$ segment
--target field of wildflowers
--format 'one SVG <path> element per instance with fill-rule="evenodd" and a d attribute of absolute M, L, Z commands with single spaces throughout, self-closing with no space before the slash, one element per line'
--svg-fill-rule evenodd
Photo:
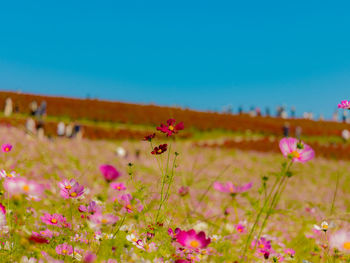
<path fill-rule="evenodd" d="M 1 153 L 0 256 L 2 262 L 227 262 L 350 262 L 349 188 L 350 184 L 348 179 L 349 161 L 327 160 L 317 156 L 317 151 L 303 142 L 293 138 L 284 138 L 277 142 L 280 153 L 243 152 L 238 150 L 194 147 L 191 141 L 175 139 L 187 128 L 180 120 L 168 119 L 139 141 L 110 142 L 106 141 L 70 140 L 64 138 L 39 140 L 25 135 L 23 131 L 10 127 L 0 127 Z M 348 107 L 345 102 L 338 107 Z"/>

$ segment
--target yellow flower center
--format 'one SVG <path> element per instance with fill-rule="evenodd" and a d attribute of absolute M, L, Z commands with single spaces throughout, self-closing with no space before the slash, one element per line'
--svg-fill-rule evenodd
<path fill-rule="evenodd" d="M 264 248 L 264 245 L 262 244 L 259 245 L 260 248 Z"/>
<path fill-rule="evenodd" d="M 292 158 L 298 158 L 296 159 L 300 158 L 300 153 L 297 151 L 293 151 L 291 154 Z"/>
<path fill-rule="evenodd" d="M 343 248 L 347 250 L 350 250 L 350 241 L 347 241 L 349 242 L 345 242 L 343 245 Z"/>
<path fill-rule="evenodd" d="M 194 248 L 198 248 L 200 245 L 200 244 L 197 240 L 194 240 L 190 241 L 190 246 Z"/>
<path fill-rule="evenodd" d="M 117 186 L 117 189 L 120 190 L 122 188 L 119 186 Z"/>
<path fill-rule="evenodd" d="M 108 220 L 104 218 L 100 221 L 104 224 L 105 224 L 109 221 Z"/>
<path fill-rule="evenodd" d="M 72 197 L 76 197 L 77 195 L 77 193 L 75 192 L 73 192 L 69 195 Z"/>
<path fill-rule="evenodd" d="M 65 249 L 63 249 L 62 252 L 63 254 L 67 254 L 69 252 Z"/>
<path fill-rule="evenodd" d="M 69 189 L 68 190 L 72 188 L 72 186 L 71 185 L 67 185 L 66 184 L 65 189 Z"/>
<path fill-rule="evenodd" d="M 172 131 L 174 130 L 174 127 L 171 125 L 169 125 L 168 129 Z"/>
<path fill-rule="evenodd" d="M 159 148 L 158 153 L 161 153 L 163 151 L 160 149 Z"/>
<path fill-rule="evenodd" d="M 54 225 L 55 224 L 57 223 L 57 219 L 53 218 L 52 217 L 51 221 Z"/>
<path fill-rule="evenodd" d="M 6 147 L 5 150 L 7 153 L 9 151 L 9 147 Z"/>
<path fill-rule="evenodd" d="M 327 230 L 328 229 L 328 225 L 327 224 L 323 224 L 322 227 L 323 230 Z"/>
<path fill-rule="evenodd" d="M 23 191 L 28 192 L 30 189 L 28 185 L 25 185 L 22 187 Z"/>
<path fill-rule="evenodd" d="M 126 207 L 127 209 L 132 210 L 132 206 L 129 204 L 127 204 Z"/>

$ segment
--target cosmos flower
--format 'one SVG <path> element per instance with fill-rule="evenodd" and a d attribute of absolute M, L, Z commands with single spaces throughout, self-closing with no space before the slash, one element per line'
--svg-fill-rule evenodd
<path fill-rule="evenodd" d="M 90 217 L 90 221 L 96 224 L 112 225 L 116 223 L 119 219 L 119 217 L 112 214 L 103 214 L 99 212 L 94 214 Z"/>
<path fill-rule="evenodd" d="M 158 155 L 164 153 L 166 150 L 167 152 L 167 144 L 162 144 L 157 147 L 154 147 L 153 152 L 152 150 L 151 154 L 155 155 L 153 154 Z"/>
<path fill-rule="evenodd" d="M 323 221 L 320 226 L 316 225 L 314 225 L 314 229 L 321 231 L 322 231 L 326 232 L 330 227 L 330 225 L 325 221 Z"/>
<path fill-rule="evenodd" d="M 299 162 L 304 163 L 314 158 L 315 154 L 314 150 L 309 146 L 298 140 L 294 138 L 284 138 L 280 140 L 279 146 L 281 151 L 284 156 L 288 158 L 292 159 L 293 162 Z"/>
<path fill-rule="evenodd" d="M 119 171 L 113 166 L 108 164 L 103 164 L 105 165 L 101 165 L 99 168 L 106 181 L 110 182 L 120 177 L 121 175 Z"/>
<path fill-rule="evenodd" d="M 181 186 L 178 191 L 178 194 L 181 196 L 186 196 L 189 192 L 189 187 L 183 186 Z"/>
<path fill-rule="evenodd" d="M 293 258 L 295 255 L 295 250 L 288 248 L 284 250 L 284 253 L 288 255 Z"/>
<path fill-rule="evenodd" d="M 184 125 L 183 122 L 176 124 L 176 120 L 174 119 L 168 119 L 166 125 L 162 124 L 158 127 L 157 126 L 157 130 L 167 134 L 167 136 L 170 136 L 174 134 L 179 133 L 177 132 L 184 129 Z"/>
<path fill-rule="evenodd" d="M 73 179 L 69 181 L 65 180 L 59 183 L 60 189 L 61 187 L 60 193 L 62 197 L 66 199 L 73 198 L 77 198 L 83 195 L 84 193 L 84 186 L 81 185 Z"/>
<path fill-rule="evenodd" d="M 20 175 L 14 171 L 13 171 L 9 173 L 8 174 L 5 170 L 1 170 L 0 172 L 0 176 L 3 178 L 12 178 L 17 177 Z"/>
<path fill-rule="evenodd" d="M 143 206 L 140 200 L 139 199 L 135 199 L 129 194 L 123 194 L 119 196 L 118 196 L 116 200 L 117 201 L 123 206 L 122 210 L 126 211 L 128 213 L 132 213 L 136 211 L 140 212 L 143 210 Z"/>
<path fill-rule="evenodd" d="M 89 206 L 81 205 L 79 206 L 78 209 L 80 212 L 87 212 L 93 215 L 94 214 L 98 212 L 101 212 L 102 210 L 103 209 L 99 206 L 97 204 L 95 201 L 91 201 L 88 205 Z"/>
<path fill-rule="evenodd" d="M 111 183 L 110 185 L 112 189 L 114 189 L 120 191 L 126 190 L 126 188 L 124 184 L 122 183 Z"/>
<path fill-rule="evenodd" d="M 205 248 L 210 244 L 211 240 L 209 237 L 207 240 L 205 233 L 202 231 L 197 234 L 192 228 L 191 230 L 187 231 L 182 230 L 177 234 L 176 239 L 178 243 L 185 247 L 192 249 L 200 249 Z"/>
<path fill-rule="evenodd" d="M 54 214 L 44 213 L 44 214 L 41 218 L 42 222 L 48 225 L 53 225 L 59 227 L 65 226 L 67 225 L 66 218 L 63 216 L 59 214 Z"/>
<path fill-rule="evenodd" d="M 243 224 L 239 223 L 240 224 L 235 225 L 235 228 L 237 232 L 241 233 L 245 233 L 246 231 L 245 226 Z"/>
<path fill-rule="evenodd" d="M 247 191 L 252 188 L 252 184 L 251 182 L 241 186 L 237 186 L 230 182 L 227 182 L 225 185 L 220 183 L 221 182 L 215 182 L 214 185 L 214 189 L 215 189 L 221 192 L 233 194 L 242 193 Z"/>
<path fill-rule="evenodd" d="M 10 152 L 11 151 L 13 146 L 10 144 L 3 144 L 1 148 L 4 153 Z"/>
<path fill-rule="evenodd" d="M 146 141 L 150 141 L 148 142 L 152 141 L 153 138 L 155 138 L 156 134 L 155 133 L 145 136 L 143 140 Z"/>
<path fill-rule="evenodd" d="M 65 244 L 61 244 L 57 246 L 56 247 L 55 249 L 57 254 L 62 255 L 72 255 L 73 253 L 73 247 L 71 245 L 64 243 Z"/>
<path fill-rule="evenodd" d="M 1 203 L 0 204 L 0 214 L 6 215 L 6 210 L 5 206 Z"/>
<path fill-rule="evenodd" d="M 252 247 L 254 248 L 256 246 L 258 250 L 261 254 L 265 254 L 270 251 L 272 247 L 271 245 L 271 241 L 266 239 L 267 238 L 262 237 L 258 240 L 253 240 L 252 243 Z"/>
<path fill-rule="evenodd" d="M 27 180 L 26 178 L 22 177 L 16 177 L 14 178 L 6 178 L 3 184 L 5 189 L 12 195 L 18 195 L 22 194 L 34 196 L 39 196 L 43 193 L 44 189 L 43 185 L 39 184 L 35 181 Z"/>
<path fill-rule="evenodd" d="M 339 104 L 338 103 L 338 108 L 345 109 L 350 109 L 350 101 L 344 100 Z"/>
<path fill-rule="evenodd" d="M 350 232 L 348 232 L 345 230 L 339 230 L 330 236 L 329 241 L 330 246 L 339 250 L 340 251 L 347 253 L 350 253 Z"/>

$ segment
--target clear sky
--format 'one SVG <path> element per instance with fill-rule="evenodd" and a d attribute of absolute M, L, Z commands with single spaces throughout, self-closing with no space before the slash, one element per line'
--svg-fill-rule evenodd
<path fill-rule="evenodd" d="M 233 1 L 184 1 L 180 0 L 172 1 L 105 1 L 55 0 L 20 1 L 1 1 L 0 10 L 0 90 L 20 90 L 24 92 L 81 97 L 87 96 L 120 101 L 166 105 L 179 105 L 202 110 L 220 110 L 223 106 L 231 104 L 235 109 L 242 104 L 247 110 L 251 105 L 263 107 L 269 106 L 275 108 L 277 104 L 295 105 L 298 111 L 312 111 L 330 116 L 339 101 L 344 98 L 350 99 L 350 1 Z"/>

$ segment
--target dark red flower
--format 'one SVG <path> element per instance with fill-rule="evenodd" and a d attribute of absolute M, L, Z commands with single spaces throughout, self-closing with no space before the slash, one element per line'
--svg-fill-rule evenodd
<path fill-rule="evenodd" d="M 35 243 L 44 244 L 46 243 L 47 244 L 50 242 L 47 239 L 39 235 L 32 234 L 28 239 L 30 239 L 28 240 Z"/>
<path fill-rule="evenodd" d="M 167 144 L 162 144 L 157 147 L 154 147 L 153 151 L 150 153 L 158 155 L 164 153 L 167 149 Z"/>
<path fill-rule="evenodd" d="M 155 139 L 155 135 L 157 134 L 154 133 L 146 136 L 145 136 L 143 140 L 146 141 L 151 141 L 154 137 Z"/>
<path fill-rule="evenodd" d="M 179 130 L 183 130 L 184 129 L 184 125 L 183 122 L 176 124 L 176 120 L 174 119 L 168 119 L 167 121 L 167 125 L 161 124 L 160 127 L 157 127 L 157 130 L 167 134 L 167 136 L 172 136 L 170 135 L 174 134 L 178 133 Z"/>

